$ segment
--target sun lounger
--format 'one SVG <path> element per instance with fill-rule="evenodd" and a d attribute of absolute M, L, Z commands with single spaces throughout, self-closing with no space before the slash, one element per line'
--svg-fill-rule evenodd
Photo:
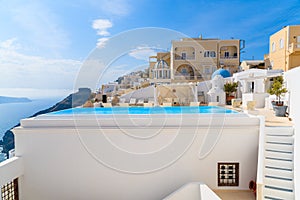
<path fill-rule="evenodd" d="M 153 103 L 151 101 L 150 103 L 148 102 L 149 103 L 144 103 L 143 106 L 146 107 L 153 107 Z"/>
<path fill-rule="evenodd" d="M 105 107 L 112 107 L 112 104 L 110 103 L 102 103 L 102 106 Z"/>
<path fill-rule="evenodd" d="M 190 102 L 190 106 L 199 106 L 199 102 Z"/>
<path fill-rule="evenodd" d="M 95 102 L 94 105 L 94 107 L 101 107 L 101 103 L 99 102 Z"/>
<path fill-rule="evenodd" d="M 136 99 L 135 98 L 131 98 L 129 103 L 130 107 L 132 105 L 136 105 Z"/>
<path fill-rule="evenodd" d="M 242 102 L 241 99 L 232 99 L 231 102 L 233 108 L 239 108 L 240 107 Z"/>
<path fill-rule="evenodd" d="M 209 101 L 208 106 L 218 106 L 219 104 L 219 102 L 210 102 Z"/>
<path fill-rule="evenodd" d="M 129 107 L 129 103 L 119 103 L 117 104 L 121 107 Z"/>
<path fill-rule="evenodd" d="M 165 107 L 171 107 L 172 105 L 172 103 L 168 102 L 164 102 L 162 106 Z"/>
<path fill-rule="evenodd" d="M 119 100 L 120 103 L 125 103 L 126 99 L 124 98 L 120 98 L 120 102 Z"/>
<path fill-rule="evenodd" d="M 254 110 L 256 105 L 256 101 L 248 101 L 247 104 L 247 110 Z"/>
<path fill-rule="evenodd" d="M 144 102 L 144 99 L 139 99 L 136 104 L 136 105 L 143 106 Z"/>

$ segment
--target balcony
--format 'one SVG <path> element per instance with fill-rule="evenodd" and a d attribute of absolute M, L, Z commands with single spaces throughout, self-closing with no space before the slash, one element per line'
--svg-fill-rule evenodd
<path fill-rule="evenodd" d="M 195 58 L 195 56 L 188 56 L 184 57 L 180 56 L 175 56 L 175 60 L 194 60 Z"/>
<path fill-rule="evenodd" d="M 235 55 L 233 56 L 220 56 L 220 59 L 237 59 L 239 57 Z"/>
<path fill-rule="evenodd" d="M 203 78 L 201 75 L 197 76 L 183 75 L 175 75 L 174 78 L 174 80 L 198 80 Z"/>
<path fill-rule="evenodd" d="M 300 43 L 290 43 L 288 47 L 289 54 L 300 53 Z"/>

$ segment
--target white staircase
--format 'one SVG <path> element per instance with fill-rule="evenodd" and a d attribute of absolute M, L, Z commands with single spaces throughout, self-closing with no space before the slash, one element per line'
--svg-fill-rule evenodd
<path fill-rule="evenodd" d="M 264 172 L 263 183 L 264 181 L 263 195 L 264 199 L 279 200 L 294 200 L 294 166 L 293 162 L 294 158 L 294 131 L 293 127 L 265 127 L 265 138 L 264 161 Z"/>

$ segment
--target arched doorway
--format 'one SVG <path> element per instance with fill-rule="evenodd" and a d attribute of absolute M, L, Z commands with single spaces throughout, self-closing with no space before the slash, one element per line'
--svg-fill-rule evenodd
<path fill-rule="evenodd" d="M 189 80 L 193 80 L 195 76 L 195 73 L 193 67 L 189 65 L 185 64 L 182 65 L 181 65 L 177 68 L 176 72 L 175 77 L 177 77 L 181 79 Z"/>

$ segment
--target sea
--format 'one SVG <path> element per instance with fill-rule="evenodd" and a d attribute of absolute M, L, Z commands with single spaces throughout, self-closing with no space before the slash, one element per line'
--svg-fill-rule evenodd
<path fill-rule="evenodd" d="M 59 102 L 66 97 L 74 91 L 67 89 L 46 89 L 24 88 L 0 88 L 0 96 L 17 97 L 24 97 L 28 98 L 32 101 L 30 102 L 14 103 L 10 103 L 0 104 L 0 140 L 6 131 L 12 128 L 20 122 L 20 120 L 31 116 L 37 112 L 48 108 L 54 105 Z"/>
<path fill-rule="evenodd" d="M 10 103 L 0 104 L 0 138 L 1 140 L 3 136 L 6 131 L 12 128 L 20 122 L 20 120 L 31 116 L 37 112 L 48 108 L 54 105 L 58 102 L 62 100 L 62 98 L 58 98 L 34 99 L 30 102 L 20 103 Z"/>

